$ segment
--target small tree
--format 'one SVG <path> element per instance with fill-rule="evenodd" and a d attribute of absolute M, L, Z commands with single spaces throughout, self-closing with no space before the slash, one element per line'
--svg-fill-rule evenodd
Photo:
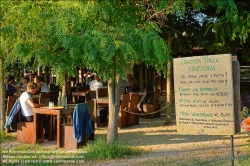
<path fill-rule="evenodd" d="M 185 12 L 187 3 L 185 0 L 173 1 L 163 1 L 126 0 L 128 1 L 116 0 L 110 1 L 100 0 L 93 1 L 88 1 L 9 1 L 5 1 L 1 2 L 1 50 L 2 54 L 5 59 L 5 66 L 9 65 L 12 61 L 20 61 L 25 64 L 32 61 L 35 66 L 52 66 L 56 73 L 59 81 L 62 85 L 64 74 L 74 75 L 76 66 L 86 66 L 90 64 L 101 75 L 108 81 L 110 114 L 109 114 L 108 137 L 108 143 L 111 143 L 118 138 L 118 134 L 117 130 L 120 93 L 120 87 L 121 75 L 124 74 L 122 68 L 128 66 L 144 62 L 148 65 L 155 67 L 157 72 L 163 71 L 165 73 L 170 57 L 170 50 L 163 39 L 158 35 L 161 31 L 154 21 L 152 14 L 147 20 L 146 14 L 150 5 L 155 9 L 156 13 L 162 12 L 168 15 L 174 14 L 181 18 Z M 227 3 L 210 0 L 205 3 L 194 0 L 190 1 L 191 6 L 198 10 L 205 7 L 218 5 L 217 10 L 226 9 L 228 18 L 235 13 L 233 0 L 228 0 Z"/>
<path fill-rule="evenodd" d="M 106 1 L 92 1 L 74 2 L 68 1 L 63 3 L 59 2 L 50 2 L 40 1 L 32 2 L 28 1 L 19 3 L 5 2 L 2 4 L 6 10 L 2 20 L 2 36 L 3 44 L 1 48 L 5 58 L 5 66 L 14 60 L 21 60 L 24 64 L 32 60 L 36 66 L 52 66 L 61 79 L 64 73 L 73 75 L 76 66 L 91 64 L 94 69 L 108 81 L 109 97 L 110 95 L 109 103 L 110 111 L 109 115 L 108 136 L 108 143 L 111 143 L 118 138 L 118 115 L 120 99 L 120 83 L 123 72 L 122 68 L 129 65 L 138 64 L 144 61 L 148 65 L 154 66 L 158 72 L 164 71 L 169 59 L 168 55 L 170 51 L 165 42 L 158 34 L 160 30 L 156 24 L 152 22 L 146 22 L 139 20 L 138 14 L 142 10 L 134 4 L 117 1 L 112 2 Z M 6 50 L 9 50 L 9 54 L 5 54 Z"/>

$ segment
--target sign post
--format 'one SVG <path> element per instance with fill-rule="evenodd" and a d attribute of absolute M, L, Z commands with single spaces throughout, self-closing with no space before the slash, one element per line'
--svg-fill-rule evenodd
<path fill-rule="evenodd" d="M 239 89 L 239 82 L 235 81 L 237 76 L 233 77 L 232 66 L 232 58 L 231 54 L 223 54 L 219 55 L 199 56 L 194 57 L 178 58 L 174 59 L 174 80 L 175 98 L 176 116 L 177 132 L 181 134 L 202 135 L 231 135 L 231 158 L 234 159 L 233 150 L 233 135 L 239 131 L 239 126 L 235 122 L 239 122 L 239 115 L 240 103 L 238 103 Z M 234 107 L 234 102 L 236 102 L 239 107 Z M 232 85 L 237 82 L 236 86 Z"/>
<path fill-rule="evenodd" d="M 232 79 L 232 60 L 230 54 L 225 54 L 223 55 L 215 55 L 195 57 L 180 58 L 174 59 L 174 68 L 175 102 L 176 110 L 177 132 L 183 134 L 189 134 L 218 135 L 234 135 L 235 131 L 234 116 L 233 82 Z"/>

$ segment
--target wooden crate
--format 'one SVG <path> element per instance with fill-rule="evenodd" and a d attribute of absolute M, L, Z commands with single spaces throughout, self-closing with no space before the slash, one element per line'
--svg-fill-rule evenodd
<path fill-rule="evenodd" d="M 61 141 L 60 140 L 61 144 L 60 147 L 62 147 L 66 149 L 76 149 L 81 146 L 86 145 L 87 141 L 87 134 L 84 134 L 83 139 L 82 141 L 78 143 L 76 139 L 74 137 L 74 133 L 73 129 L 74 130 L 72 125 L 65 123 L 67 124 L 62 124 L 61 127 L 61 135 L 60 137 Z"/>
<path fill-rule="evenodd" d="M 33 136 L 34 130 L 33 126 L 34 126 L 33 122 L 19 122 L 21 123 L 17 123 L 17 141 L 18 143 L 27 144 L 33 144 Z M 40 143 L 44 142 L 44 137 L 43 122 L 39 121 L 37 123 L 37 142 Z"/>

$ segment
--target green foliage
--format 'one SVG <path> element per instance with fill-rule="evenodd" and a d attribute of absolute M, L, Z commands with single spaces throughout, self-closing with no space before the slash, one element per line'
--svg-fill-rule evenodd
<path fill-rule="evenodd" d="M 241 117 L 244 119 L 248 118 L 249 116 L 250 118 L 250 112 L 248 108 L 244 106 L 242 111 L 241 112 Z"/>
<path fill-rule="evenodd" d="M 37 144 L 35 145 L 24 144 L 26 145 L 15 146 L 12 150 L 15 151 L 26 151 L 30 150 L 39 151 L 43 151 L 47 150 L 43 147 Z"/>
<path fill-rule="evenodd" d="M 5 130 L 0 130 L 0 142 L 3 142 L 9 139 L 10 137 L 7 135 Z"/>
<path fill-rule="evenodd" d="M 135 2 L 128 3 L 117 1 L 68 1 L 63 3 L 50 1 L 23 1 L 16 4 L 8 2 L 2 4 L 4 10 L 2 20 L 1 28 L 2 32 L 0 40 L 4 41 L 1 49 L 5 58 L 5 67 L 14 61 L 21 61 L 26 65 L 34 58 L 33 66 L 51 66 L 55 73 L 59 75 L 58 83 L 61 84 L 60 74 L 64 72 L 69 75 L 75 75 L 76 66 L 88 66 L 89 64 L 103 76 L 105 80 L 113 78 L 123 66 L 138 64 L 144 61 L 149 65 L 154 66 L 158 72 L 165 71 L 165 67 L 169 59 L 170 51 L 165 42 L 157 35 L 160 31 L 157 25 L 151 22 L 142 22 L 138 20 L 137 13 L 142 11 L 143 7 L 135 5 Z M 5 6 L 11 6 L 9 9 Z"/>
<path fill-rule="evenodd" d="M 84 155 L 86 160 L 98 160 L 109 159 L 120 158 L 128 156 L 141 154 L 142 152 L 141 150 L 133 148 L 127 145 L 123 142 L 119 140 L 111 144 L 113 145 L 108 146 L 105 138 L 100 137 L 92 144 L 88 144 L 86 148 L 85 146 L 84 149 L 85 150 L 88 152 Z"/>

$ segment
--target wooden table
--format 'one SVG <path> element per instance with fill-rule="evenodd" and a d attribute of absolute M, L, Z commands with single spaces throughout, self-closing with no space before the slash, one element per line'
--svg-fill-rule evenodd
<path fill-rule="evenodd" d="M 74 105 L 76 101 L 75 98 L 76 97 L 81 97 L 79 96 L 85 97 L 86 92 L 82 92 L 78 91 L 80 92 L 72 92 L 72 101 Z"/>
<path fill-rule="evenodd" d="M 37 142 L 37 114 L 43 114 L 52 115 L 56 115 L 57 117 L 57 147 L 60 148 L 60 133 L 61 119 L 61 115 L 66 114 L 68 114 L 73 113 L 74 109 L 74 107 L 69 107 L 66 109 L 57 109 L 41 108 L 34 108 L 32 109 L 34 114 L 33 116 L 34 122 L 34 130 L 33 135 L 34 141 L 33 139 L 33 144 L 36 144 Z M 49 126 L 49 127 L 51 131 L 52 126 Z"/>

